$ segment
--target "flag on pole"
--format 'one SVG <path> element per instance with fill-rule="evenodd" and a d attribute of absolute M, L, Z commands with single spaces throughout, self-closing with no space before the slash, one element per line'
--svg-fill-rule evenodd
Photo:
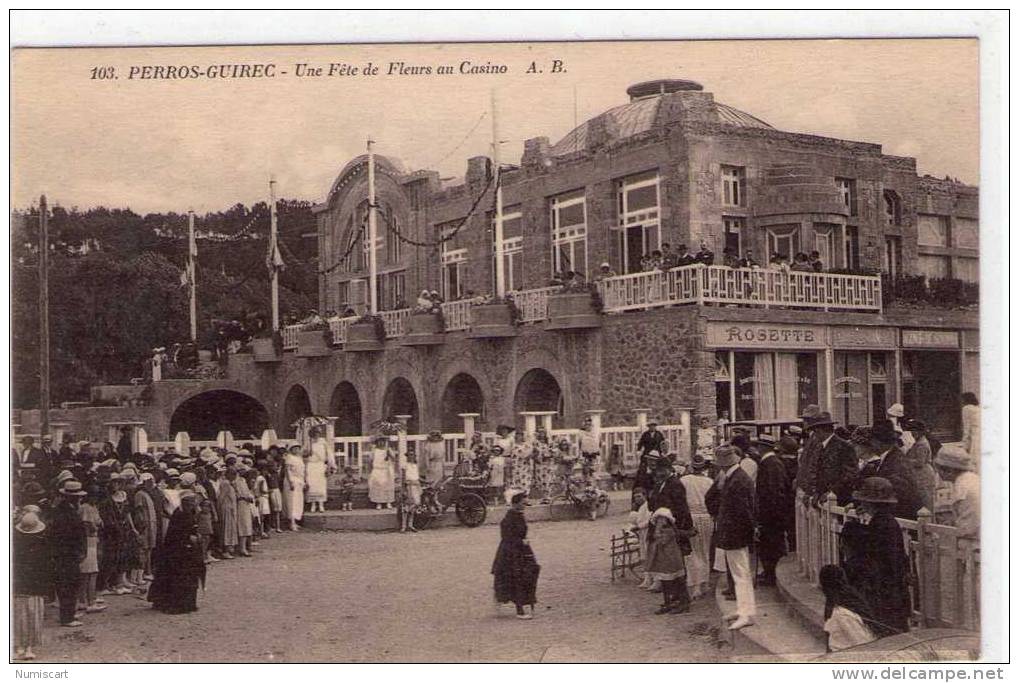
<path fill-rule="evenodd" d="M 185 268 L 181 273 L 180 282 L 182 287 L 188 286 L 193 287 L 195 283 L 195 273 L 197 254 L 197 244 L 193 230 L 189 235 L 189 240 L 188 253 Z"/>
<path fill-rule="evenodd" d="M 285 263 L 283 259 L 278 245 L 275 241 L 271 241 L 266 258 L 266 267 L 271 272 L 275 270 L 281 270 L 285 268 Z"/>

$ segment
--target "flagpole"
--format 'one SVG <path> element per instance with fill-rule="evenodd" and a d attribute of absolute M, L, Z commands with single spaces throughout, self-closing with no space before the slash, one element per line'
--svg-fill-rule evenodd
<path fill-rule="evenodd" d="M 496 97 L 494 87 L 491 92 L 493 165 L 494 169 L 495 195 L 496 201 L 494 226 L 495 267 L 496 291 L 497 297 L 503 297 L 505 293 L 505 266 L 503 256 L 503 227 L 502 194 L 500 171 L 498 130 L 496 108 Z"/>
<path fill-rule="evenodd" d="M 189 306 L 190 318 L 190 337 L 192 342 L 197 342 L 197 314 L 196 291 L 196 261 L 197 251 L 195 238 L 194 217 L 194 211 L 189 208 L 188 215 L 188 228 L 189 232 L 188 253 Z"/>
<path fill-rule="evenodd" d="M 279 331 L 279 291 L 277 259 L 278 241 L 277 214 L 277 206 L 275 192 L 275 179 L 270 177 L 269 185 L 270 195 L 270 253 L 271 287 L 272 332 Z"/>
<path fill-rule="evenodd" d="M 367 144 L 368 158 L 368 183 L 369 237 L 368 241 L 369 259 L 369 290 L 370 312 L 373 316 L 378 312 L 377 289 L 376 235 L 377 229 L 377 223 L 375 207 L 376 200 L 375 191 L 375 168 L 374 153 L 372 147 L 374 141 L 368 140 Z"/>

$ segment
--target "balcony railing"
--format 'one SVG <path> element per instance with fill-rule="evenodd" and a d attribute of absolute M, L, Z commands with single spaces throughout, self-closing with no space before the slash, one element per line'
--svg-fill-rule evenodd
<path fill-rule="evenodd" d="M 606 313 L 619 313 L 672 305 L 703 304 L 878 312 L 882 310 L 881 278 L 876 276 L 772 270 L 757 268 L 734 268 L 697 264 L 664 271 L 641 272 L 608 278 L 597 282 Z M 520 312 L 522 324 L 539 323 L 548 319 L 548 297 L 558 292 L 560 287 L 550 287 L 517 291 L 510 293 Z M 471 299 L 442 303 L 446 331 L 468 330 L 471 325 L 471 307 L 482 299 Z M 385 324 L 386 338 L 403 337 L 410 309 L 379 312 Z M 334 344 L 343 344 L 347 328 L 355 317 L 329 319 Z M 303 325 L 291 325 L 283 328 L 283 349 L 297 349 L 297 333 Z"/>
<path fill-rule="evenodd" d="M 470 313 L 472 305 L 479 299 L 469 299 L 449 302 L 442 304 L 442 309 L 445 327 L 445 331 L 457 331 L 469 329 L 471 322 L 471 317 Z"/>

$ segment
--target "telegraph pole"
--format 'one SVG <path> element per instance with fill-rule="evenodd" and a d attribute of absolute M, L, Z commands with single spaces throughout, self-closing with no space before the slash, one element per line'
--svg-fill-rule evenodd
<path fill-rule="evenodd" d="M 492 124 L 492 139 L 495 193 L 496 202 L 494 224 L 495 269 L 496 289 L 496 295 L 502 298 L 505 294 L 505 266 L 503 256 L 503 242 L 502 191 L 500 179 L 499 143 L 495 91 L 493 87 L 491 94 Z"/>
<path fill-rule="evenodd" d="M 197 318 L 196 285 L 197 266 L 196 262 L 197 252 L 197 248 L 195 236 L 194 215 L 194 211 L 189 208 L 188 215 L 188 228 L 189 232 L 188 249 L 188 262 L 187 266 L 188 272 L 189 298 L 190 330 L 190 337 L 192 342 L 197 342 Z"/>
<path fill-rule="evenodd" d="M 271 177 L 269 182 L 270 194 L 270 235 L 271 293 L 272 327 L 274 332 L 279 331 L 279 289 L 277 259 L 278 254 L 277 219 L 277 208 L 275 192 L 275 179 Z"/>
<path fill-rule="evenodd" d="M 40 254 L 39 267 L 39 305 L 40 327 L 40 407 L 41 437 L 45 437 L 49 433 L 50 381 L 49 333 L 48 304 L 48 255 L 49 251 L 48 228 L 48 210 L 46 196 L 42 195 L 40 199 L 39 216 L 39 228 L 40 232 L 39 241 Z"/>
<path fill-rule="evenodd" d="M 368 157 L 368 197 L 369 209 L 368 219 L 369 237 L 368 241 L 369 259 L 369 289 L 370 313 L 374 315 L 378 312 L 377 289 L 377 273 L 376 250 L 377 219 L 375 208 L 376 199 L 375 190 L 375 167 L 374 154 L 372 146 L 375 142 L 369 139 L 367 143 Z"/>

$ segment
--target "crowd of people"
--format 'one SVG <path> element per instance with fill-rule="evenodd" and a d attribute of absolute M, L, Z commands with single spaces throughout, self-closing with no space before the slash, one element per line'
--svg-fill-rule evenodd
<path fill-rule="evenodd" d="M 866 426 L 838 425 L 829 413 L 810 405 L 802 417 L 802 427 L 792 425 L 779 437 L 733 426 L 728 435 L 705 419 L 697 433 L 697 450 L 687 463 L 664 452 L 665 437 L 651 423 L 638 444 L 641 455 L 632 493 L 633 510 L 627 531 L 639 536 L 645 572 L 644 588 L 664 593 L 664 602 L 658 614 L 688 611 L 691 599 L 705 593 L 712 577 L 725 577 L 724 597 L 737 601 L 730 629 L 738 629 L 754 623 L 756 612 L 754 587 L 775 585 L 778 560 L 796 548 L 796 505 L 819 508 L 832 501 L 847 509 L 849 519 L 841 533 L 840 563 L 821 570 L 821 587 L 826 600 L 825 617 L 830 649 L 840 649 L 908 630 L 911 611 L 908 563 L 898 519 L 916 519 L 923 509 L 937 522 L 955 526 L 959 536 L 977 537 L 980 526 L 978 459 L 963 447 L 979 442 L 979 424 L 970 416 L 965 446 L 938 443 L 922 420 L 906 418 L 901 404 L 894 404 L 885 418 Z M 751 558 L 756 558 L 761 572 L 751 572 Z M 963 403 L 974 406 L 977 399 L 967 394 Z"/>
<path fill-rule="evenodd" d="M 148 600 L 156 610 L 172 614 L 196 611 L 198 590 L 205 582 L 207 566 L 220 561 L 251 557 L 270 536 L 299 528 L 305 509 L 324 510 L 327 479 L 337 468 L 320 434 L 313 433 L 309 448 L 273 446 L 264 451 L 250 443 L 235 451 L 207 448 L 183 454 L 173 452 L 131 453 L 127 437 L 116 448 L 110 442 L 94 452 L 91 443 L 67 444 L 57 451 L 48 437 L 39 448 L 29 436 L 12 456 L 16 478 L 13 485 L 14 521 L 13 541 L 15 656 L 22 661 L 34 659 L 41 640 L 43 618 L 47 605 L 54 608 L 61 627 L 78 628 L 93 615 L 104 613 L 112 596 L 134 596 Z M 347 492 L 359 481 L 349 467 L 341 480 Z"/>

